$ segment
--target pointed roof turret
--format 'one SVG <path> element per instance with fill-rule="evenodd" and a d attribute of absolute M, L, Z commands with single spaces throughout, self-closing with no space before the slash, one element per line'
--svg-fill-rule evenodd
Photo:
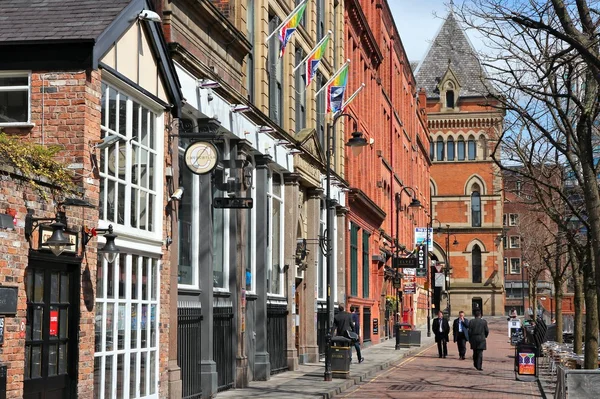
<path fill-rule="evenodd" d="M 415 77 L 419 87 L 425 88 L 428 98 L 439 97 L 439 91 L 438 84 L 450 67 L 460 82 L 460 96 L 485 96 L 493 90 L 487 82 L 487 75 L 480 63 L 478 56 L 466 34 L 459 24 L 452 9 L 431 44 L 425 56 L 415 70 Z"/>

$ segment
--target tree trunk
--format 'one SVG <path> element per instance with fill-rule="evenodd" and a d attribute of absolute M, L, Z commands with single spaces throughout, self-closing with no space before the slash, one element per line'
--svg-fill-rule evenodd
<path fill-rule="evenodd" d="M 598 333 L 599 329 L 598 320 L 598 304 L 597 284 L 595 277 L 595 271 L 593 266 L 594 262 L 591 260 L 595 258 L 589 249 L 588 256 L 592 259 L 583 266 L 584 273 L 583 277 L 584 281 L 584 292 L 586 308 L 585 340 L 584 361 L 584 369 L 598 369 Z"/>
<path fill-rule="evenodd" d="M 560 289 L 555 292 L 554 298 L 555 302 L 555 311 L 554 315 L 556 322 L 556 339 L 558 343 L 563 343 L 563 328 L 562 305 L 562 299 L 563 295 Z"/>
<path fill-rule="evenodd" d="M 572 262 L 572 272 L 574 284 L 574 327 L 573 331 L 574 335 L 574 341 L 573 345 L 575 354 L 581 354 L 582 350 L 583 324 L 583 308 L 584 304 L 583 297 L 583 277 L 581 272 L 581 268 L 584 261 L 575 255 L 575 251 L 570 248 L 570 254 Z"/>

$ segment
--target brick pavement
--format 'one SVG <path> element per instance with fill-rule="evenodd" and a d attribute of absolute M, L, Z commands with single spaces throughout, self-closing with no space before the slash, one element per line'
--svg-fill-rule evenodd
<path fill-rule="evenodd" d="M 457 398 L 542 398 L 536 382 L 516 382 L 514 372 L 514 348 L 509 344 L 506 329 L 506 317 L 486 318 L 490 326 L 490 337 L 488 337 L 488 350 L 484 351 L 483 371 L 478 371 L 473 367 L 470 348 L 467 353 L 467 359 L 462 361 L 458 359 L 458 352 L 455 344 L 449 343 L 449 356 L 445 359 L 439 359 L 433 337 L 429 338 L 422 332 L 422 347 L 409 349 L 394 350 L 394 341 L 390 340 L 364 349 L 365 362 L 361 364 L 352 363 L 351 378 L 346 380 L 335 379 L 331 382 L 323 381 L 323 363 L 302 365 L 295 371 L 287 372 L 272 376 L 270 380 L 251 382 L 249 388 L 226 391 L 218 394 L 217 399 L 229 398 L 292 399 L 319 398 L 364 398 L 375 399 L 420 398 L 431 397 L 436 399 Z"/>
<path fill-rule="evenodd" d="M 484 353 L 483 362 L 483 371 L 476 370 L 473 366 L 469 345 L 466 360 L 459 360 L 456 345 L 449 343 L 449 356 L 444 359 L 438 358 L 436 345 L 428 347 L 415 356 L 404 359 L 378 375 L 344 392 L 339 398 L 355 398 L 359 397 L 378 398 L 422 398 L 426 397 L 441 398 L 541 398 L 537 383 L 516 381 L 514 371 L 514 349 L 507 340 L 506 318 L 487 318 L 491 330 L 487 342 L 487 349 Z"/>

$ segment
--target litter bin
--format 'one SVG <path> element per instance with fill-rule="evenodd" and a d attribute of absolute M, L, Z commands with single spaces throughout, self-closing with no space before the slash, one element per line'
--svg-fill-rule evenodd
<path fill-rule="evenodd" d="M 421 342 L 421 331 L 417 330 L 413 330 L 412 324 L 406 323 L 399 323 L 397 332 L 396 343 L 396 349 L 401 348 L 407 348 L 413 346 L 420 346 Z"/>
<path fill-rule="evenodd" d="M 349 378 L 350 363 L 350 359 L 352 347 L 352 340 L 341 336 L 332 337 L 331 344 L 331 365 L 332 377 L 345 379 Z"/>

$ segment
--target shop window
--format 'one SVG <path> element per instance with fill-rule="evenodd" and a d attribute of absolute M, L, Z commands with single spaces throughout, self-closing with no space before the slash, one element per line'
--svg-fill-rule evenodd
<path fill-rule="evenodd" d="M 105 221 L 139 231 L 154 233 L 153 237 L 161 233 L 157 221 L 162 215 L 158 210 L 157 198 L 158 192 L 161 188 L 162 162 L 157 161 L 162 158 L 161 144 L 162 136 L 157 134 L 158 127 L 162 125 L 162 119 L 148 107 L 106 83 L 102 83 L 101 118 L 101 132 L 102 138 L 110 136 L 119 140 L 100 151 L 100 196 L 99 217 Z"/>
<path fill-rule="evenodd" d="M 248 212 L 247 223 L 246 252 L 246 267 L 245 284 L 247 293 L 256 293 L 256 242 L 257 230 L 256 207 L 252 207 Z M 256 169 L 252 168 L 252 185 L 249 190 L 250 195 L 256 204 L 257 195 L 256 191 Z"/>
<path fill-rule="evenodd" d="M 154 397 L 158 396 L 159 366 L 158 340 L 160 313 L 159 303 L 160 293 L 159 259 L 150 257 L 121 253 L 114 263 L 107 263 L 102 256 L 98 257 L 95 315 L 94 382 L 94 398 L 114 399 L 119 398 L 139 398 Z"/>
<path fill-rule="evenodd" d="M 0 126 L 7 126 L 30 123 L 30 76 L 28 72 L 0 72 Z"/>
<path fill-rule="evenodd" d="M 358 235 L 359 227 L 355 224 L 351 222 L 350 241 L 350 295 L 354 296 L 358 296 Z"/>

